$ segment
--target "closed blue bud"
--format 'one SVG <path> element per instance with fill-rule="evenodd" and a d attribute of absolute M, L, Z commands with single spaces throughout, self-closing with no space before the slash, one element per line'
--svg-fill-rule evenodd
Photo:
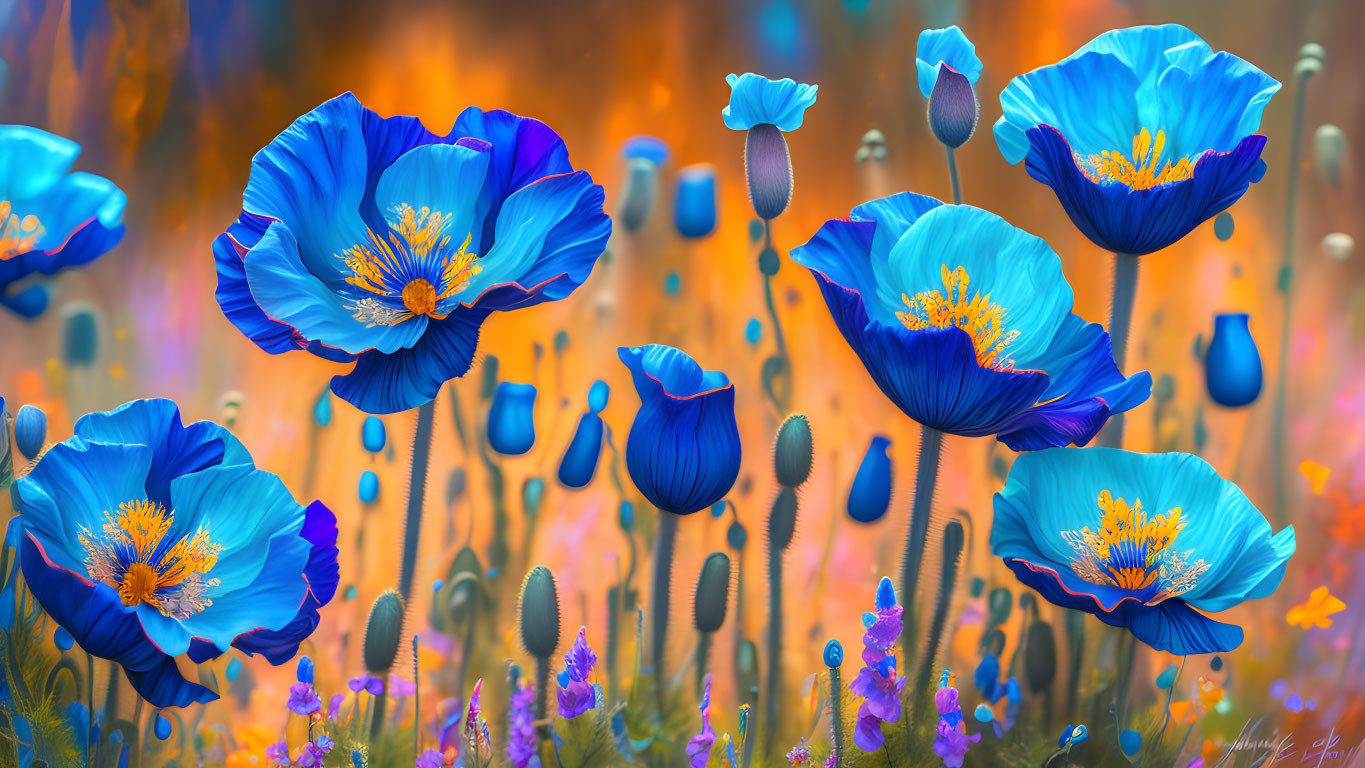
<path fill-rule="evenodd" d="M 711 514 L 714 519 L 719 519 L 725 512 L 727 505 L 726 501 L 723 499 L 715 503 L 711 507 Z"/>
<path fill-rule="evenodd" d="M 665 293 L 670 296 L 675 296 L 680 292 L 681 286 L 681 278 L 677 272 L 671 272 L 666 276 L 665 283 Z"/>
<path fill-rule="evenodd" d="M 241 672 L 242 666 L 240 659 L 234 657 L 229 661 L 225 671 L 225 676 L 228 682 L 231 682 L 235 680 Z"/>
<path fill-rule="evenodd" d="M 986 704 L 979 704 L 974 711 L 974 716 L 977 721 L 983 723 L 991 723 L 994 719 L 994 713 Z"/>
<path fill-rule="evenodd" d="M 364 421 L 362 427 L 362 445 L 366 451 L 376 454 L 384 449 L 386 442 L 386 430 L 383 421 L 376 416 L 370 415 Z"/>
<path fill-rule="evenodd" d="M 617 218 L 628 232 L 637 232 L 645 225 L 653 208 L 656 195 L 658 170 L 656 164 L 647 159 L 637 158 L 629 161 L 621 196 Z"/>
<path fill-rule="evenodd" d="M 710 506 L 727 495 L 738 476 L 741 462 L 741 448 L 734 408 L 734 388 L 723 372 L 704 370 L 684 352 L 661 344 L 641 347 L 623 347 L 618 350 L 622 362 L 630 369 L 641 404 L 631 427 L 626 444 L 627 469 L 638 490 L 660 510 L 680 514 L 690 514 Z"/>
<path fill-rule="evenodd" d="M 842 665 L 844 653 L 841 644 L 835 639 L 830 639 L 827 643 L 824 649 L 823 656 L 824 663 L 831 669 L 839 668 Z"/>
<path fill-rule="evenodd" d="M 746 140 L 746 174 L 749 194 L 756 214 L 765 221 L 773 219 L 785 210 L 791 198 L 794 182 L 788 147 L 782 131 L 770 123 L 761 123 L 748 130 Z"/>
<path fill-rule="evenodd" d="M 744 334 L 746 341 L 751 345 L 757 345 L 762 337 L 762 323 L 756 318 L 750 318 L 746 324 Z"/>
<path fill-rule="evenodd" d="M 19 411 L 14 422 L 15 444 L 22 455 L 26 458 L 33 459 L 40 453 L 46 441 L 47 419 L 45 412 L 33 405 L 24 405 Z"/>
<path fill-rule="evenodd" d="M 54 643 L 60 650 L 65 651 L 70 649 L 74 643 L 74 639 L 70 632 L 63 627 L 59 626 L 54 633 Z"/>
<path fill-rule="evenodd" d="M 534 406 L 537 392 L 534 385 L 503 381 L 498 384 L 488 416 L 488 442 L 496 452 L 506 455 L 521 455 L 527 453 L 535 443 Z"/>
<path fill-rule="evenodd" d="M 154 734 L 158 740 L 164 741 L 168 739 L 172 732 L 172 725 L 171 721 L 158 711 L 156 715 L 154 727 Z"/>
<path fill-rule="evenodd" d="M 876 595 L 875 606 L 878 611 L 888 610 L 898 604 L 891 580 L 884 576 L 879 583 Z"/>
<path fill-rule="evenodd" d="M 1135 756 L 1140 750 L 1142 746 L 1142 738 L 1140 734 L 1133 730 L 1123 730 L 1119 736 L 1119 744 L 1123 752 L 1130 758 Z"/>
<path fill-rule="evenodd" d="M 945 63 L 941 67 L 929 99 L 928 122 L 936 138 L 947 147 L 957 149 L 973 136 L 979 122 L 980 106 L 971 83 L 965 76 Z"/>
<path fill-rule="evenodd" d="M 314 405 L 313 414 L 316 423 L 320 426 L 325 427 L 330 425 L 333 415 L 330 386 L 323 391 Z"/>
<path fill-rule="evenodd" d="M 712 233 L 716 226 L 717 214 L 715 167 L 708 164 L 700 164 L 683 168 L 677 173 L 674 206 L 674 224 L 679 234 L 686 238 L 702 238 Z"/>
<path fill-rule="evenodd" d="M 12 296 L 7 296 L 0 292 L 0 304 L 26 319 L 33 319 L 41 315 L 48 308 L 50 301 L 50 291 L 46 283 L 38 283 Z"/>
<path fill-rule="evenodd" d="M 1249 331 L 1249 315 L 1245 313 L 1226 313 L 1215 316 L 1214 335 L 1208 347 L 1205 362 L 1206 383 L 1210 396 L 1216 403 L 1228 407 L 1242 407 L 1254 402 L 1261 392 L 1263 377 L 1261 359 L 1254 340 Z"/>
<path fill-rule="evenodd" d="M 93 365 L 98 357 L 99 345 L 99 323 L 94 305 L 83 301 L 66 303 L 61 312 L 65 320 L 63 334 L 63 354 L 66 365 L 74 367 Z"/>
<path fill-rule="evenodd" d="M 618 523 L 624 532 L 629 533 L 633 530 L 634 514 L 633 503 L 628 500 L 622 500 L 619 507 L 618 514 Z"/>
<path fill-rule="evenodd" d="M 875 613 L 869 612 L 863 612 L 861 616 L 861 620 L 865 628 L 869 628 L 876 623 L 877 617 Z"/>
<path fill-rule="evenodd" d="M 379 481 L 377 476 L 372 470 L 365 470 L 360 477 L 358 487 L 358 497 L 360 501 L 367 504 L 373 502 L 377 498 L 379 491 Z"/>
<path fill-rule="evenodd" d="M 608 403 L 610 392 L 610 387 L 605 381 L 598 379 L 591 385 L 588 396 L 588 410 L 594 413 L 599 413 L 604 410 Z"/>
<path fill-rule="evenodd" d="M 1158 689 L 1165 690 L 1170 688 L 1174 685 L 1178 671 L 1178 668 L 1174 665 L 1169 665 L 1158 677 L 1156 682 Z"/>
<path fill-rule="evenodd" d="M 847 510 L 851 518 L 858 522 L 869 523 L 879 520 L 886 514 L 891 500 L 892 480 L 891 474 L 892 470 L 891 461 L 887 453 L 890 443 L 889 438 L 877 434 L 872 439 L 853 481 L 848 497 Z"/>
<path fill-rule="evenodd" d="M 314 680 L 314 664 L 312 660 L 309 656 L 304 655 L 299 657 L 296 672 L 297 681 L 301 683 L 313 684 Z"/>

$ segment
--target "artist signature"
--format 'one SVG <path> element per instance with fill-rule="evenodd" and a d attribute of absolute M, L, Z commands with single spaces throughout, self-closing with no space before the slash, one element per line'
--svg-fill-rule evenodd
<path fill-rule="evenodd" d="M 1318 768 L 1350 765 L 1365 747 L 1365 741 L 1348 749 L 1341 744 L 1341 736 L 1332 728 L 1326 736 L 1315 740 L 1308 746 L 1299 746 L 1291 732 L 1280 738 L 1276 732 L 1269 739 L 1255 740 L 1244 739 L 1246 732 L 1230 745 L 1218 745 L 1229 752 L 1264 751 L 1266 756 L 1258 763 L 1259 768 L 1270 768 L 1277 765 L 1311 764 Z"/>

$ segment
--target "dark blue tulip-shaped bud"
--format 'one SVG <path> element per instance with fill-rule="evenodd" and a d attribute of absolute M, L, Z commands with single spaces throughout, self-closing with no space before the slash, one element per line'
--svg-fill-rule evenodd
<path fill-rule="evenodd" d="M 842 664 L 844 653 L 841 645 L 836 639 L 832 639 L 827 642 L 823 652 L 823 659 L 828 668 L 834 669 L 840 667 Z"/>
<path fill-rule="evenodd" d="M 358 486 L 358 497 L 362 503 L 371 503 L 377 498 L 379 491 L 379 483 L 377 475 L 372 470 L 366 470 L 361 474 Z"/>
<path fill-rule="evenodd" d="M 724 372 L 703 370 L 691 357 L 679 350 L 662 344 L 639 347 L 623 347 L 618 350 L 622 362 L 630 369 L 641 403 L 628 436 L 626 449 L 627 469 L 638 490 L 660 510 L 687 515 L 709 507 L 728 493 L 738 476 L 741 460 L 741 448 L 734 408 L 734 389 Z"/>
<path fill-rule="evenodd" d="M 1254 340 L 1249 330 L 1249 315 L 1245 313 L 1225 313 L 1215 316 L 1214 335 L 1209 345 L 1205 362 L 1206 382 L 1210 396 L 1216 403 L 1228 407 L 1242 407 L 1254 402 L 1261 392 L 1263 377 L 1261 359 Z"/>
<path fill-rule="evenodd" d="M 46 441 L 47 419 L 45 412 L 33 405 L 24 405 L 19 411 L 14 421 L 15 439 L 15 444 L 21 454 L 26 458 L 31 459 L 36 458 L 41 451 Z"/>
<path fill-rule="evenodd" d="M 332 420 L 333 412 L 331 398 L 331 392 L 330 387 L 323 391 L 314 405 L 313 414 L 315 420 L 318 425 L 324 427 L 329 426 Z"/>
<path fill-rule="evenodd" d="M 755 212 L 761 219 L 770 220 L 782 213 L 788 205 L 792 194 L 794 181 L 788 148 L 782 131 L 772 124 L 761 123 L 748 130 L 746 141 L 746 173 L 749 193 Z"/>
<path fill-rule="evenodd" d="M 594 477 L 603 445 L 604 427 L 602 419 L 597 413 L 590 411 L 582 415 L 572 440 L 563 457 L 558 472 L 558 479 L 567 488 L 581 488 L 587 485 Z"/>
<path fill-rule="evenodd" d="M 628 232 L 636 232 L 644 226 L 653 207 L 656 195 L 658 170 L 656 164 L 645 158 L 636 158 L 629 161 L 620 202 L 620 209 L 617 218 Z"/>
<path fill-rule="evenodd" d="M 170 736 L 172 732 L 172 722 L 159 712 L 155 715 L 154 734 L 158 740 L 163 741 L 167 740 Z"/>
<path fill-rule="evenodd" d="M 301 683 L 313 684 L 315 675 L 314 664 L 311 658 L 305 655 L 299 657 L 296 670 L 296 675 L 297 681 Z"/>
<path fill-rule="evenodd" d="M 60 650 L 65 651 L 70 649 L 74 644 L 74 638 L 68 630 L 63 627 L 58 626 L 54 632 L 54 643 Z"/>
<path fill-rule="evenodd" d="M 588 396 L 588 410 L 593 413 L 600 413 L 608 404 L 610 392 L 610 388 L 606 381 L 598 380 L 591 385 Z"/>
<path fill-rule="evenodd" d="M 700 164 L 683 168 L 678 172 L 674 206 L 674 223 L 679 234 L 686 238 L 701 238 L 711 234 L 716 225 L 717 215 L 715 167 L 708 164 Z"/>
<path fill-rule="evenodd" d="M 935 137 L 948 148 L 956 149 L 970 139 L 976 130 L 980 115 L 980 106 L 972 85 L 968 78 L 944 63 L 941 68 L 929 99 L 928 110 L 928 120 Z"/>
<path fill-rule="evenodd" d="M 530 384 L 521 384 L 503 381 L 498 384 L 489 413 L 487 431 L 489 444 L 498 453 L 506 455 L 522 455 L 529 451 L 535 442 L 534 411 L 536 388 Z"/>
<path fill-rule="evenodd" d="M 890 458 L 887 453 L 890 443 L 889 437 L 878 435 L 873 438 L 856 474 L 848 497 L 847 508 L 850 517 L 859 522 L 871 523 L 884 516 L 890 504 L 892 483 Z"/>
<path fill-rule="evenodd" d="M 362 445 L 367 452 L 377 454 L 384 450 L 386 442 L 386 430 L 383 421 L 376 416 L 370 415 L 364 421 L 362 427 Z"/>
<path fill-rule="evenodd" d="M 25 319 L 33 319 L 41 315 L 48 308 L 50 301 L 50 291 L 47 285 L 43 283 L 38 283 L 13 295 L 6 295 L 0 290 L 0 304 Z"/>
<path fill-rule="evenodd" d="M 66 365 L 73 367 L 92 366 L 98 357 L 99 347 L 99 322 L 94 305 L 83 301 L 73 301 L 64 306 L 61 313 L 65 322 L 63 333 L 63 355 Z"/>

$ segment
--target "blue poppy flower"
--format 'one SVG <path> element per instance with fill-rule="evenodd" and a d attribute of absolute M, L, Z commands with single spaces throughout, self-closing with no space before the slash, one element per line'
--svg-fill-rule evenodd
<path fill-rule="evenodd" d="M 1266 171 L 1260 155 L 1267 139 L 1256 134 L 1263 111 L 1280 84 L 1249 63 L 1226 52 L 1216 52 L 1191 31 L 1177 24 L 1113 30 L 1097 37 L 1061 61 L 1014 78 L 1001 95 L 1002 116 L 994 126 L 995 137 L 1005 159 L 1013 164 L 1025 159 L 1029 175 L 1052 188 L 1072 221 L 1094 244 L 1117 253 L 1140 255 L 1165 248 L 1211 217 L 1235 203 Z"/>
<path fill-rule="evenodd" d="M 903 193 L 855 207 L 850 220 L 829 220 L 808 243 L 792 250 L 791 257 L 815 276 L 835 323 L 884 394 L 917 423 L 964 437 L 994 435 L 1015 451 L 1089 442 L 1112 414 L 1123 412 L 1147 400 L 1152 380 L 1145 371 L 1125 379 L 1114 364 L 1107 332 L 1071 313 L 1073 297 L 1057 256 L 1043 240 L 1016 228 L 994 214 L 970 206 L 945 205 L 930 197 Z"/>
<path fill-rule="evenodd" d="M 290 659 L 318 623 L 318 609 L 332 598 L 338 582 L 335 516 L 319 502 L 300 507 L 277 476 L 255 468 L 243 445 L 223 427 L 205 422 L 182 426 L 177 405 L 167 400 L 133 401 L 111 412 L 87 415 L 77 422 L 74 436 L 50 449 L 29 474 L 15 483 L 14 496 L 23 521 L 20 560 L 26 583 L 46 612 L 90 654 L 118 662 L 136 690 L 156 707 L 180 706 L 217 699 L 217 694 L 180 676 L 174 658 L 186 653 L 197 664 L 234 646 L 249 653 L 262 653 L 275 665 Z"/>
<path fill-rule="evenodd" d="M 85 172 L 68 172 L 82 148 L 74 141 L 28 126 L 0 125 L 0 300 L 14 299 L 10 285 L 32 274 L 52 275 L 62 269 L 86 264 L 114 247 L 125 233 L 122 218 L 127 196 L 109 180 Z"/>
<path fill-rule="evenodd" d="M 1179 453 L 1149 455 L 1104 448 L 1047 450 L 1018 457 L 1002 492 L 995 495 L 991 548 L 1020 579 L 1056 605 L 1090 613 L 1108 624 L 1129 629 L 1136 638 L 1156 649 L 1180 655 L 1231 651 L 1243 642 L 1242 628 L 1210 620 L 1199 611 L 1218 612 L 1274 593 L 1284 575 L 1286 563 L 1296 548 L 1292 526 L 1276 533 L 1236 485 L 1220 477 L 1213 468 L 1196 456 Z"/>
<path fill-rule="evenodd" d="M 641 404 L 627 438 L 626 455 L 628 472 L 641 493 L 660 510 L 681 514 L 690 514 L 709 507 L 725 496 L 736 481 L 741 463 L 741 448 L 734 410 L 734 388 L 723 372 L 703 370 L 692 358 L 678 349 L 658 344 L 639 347 L 619 347 L 620 360 L 630 369 Z"/>
<path fill-rule="evenodd" d="M 759 124 L 770 124 L 785 132 L 796 130 L 802 125 L 805 110 L 816 102 L 818 85 L 799 84 L 789 78 L 775 81 L 753 73 L 741 75 L 729 74 L 726 79 L 732 90 L 729 105 L 721 110 L 725 125 L 732 130 L 748 130 Z"/>
<path fill-rule="evenodd" d="M 970 84 L 975 84 L 979 78 L 983 68 L 982 62 L 976 54 L 974 45 L 956 25 L 941 29 L 927 29 L 922 31 L 917 39 L 916 57 L 917 82 L 923 97 L 929 98 L 937 81 L 942 66 L 945 65 L 964 76 Z"/>
<path fill-rule="evenodd" d="M 303 116 L 256 155 L 237 221 L 214 241 L 220 307 L 238 329 L 271 354 L 303 348 L 325 359 L 357 365 L 332 380 L 332 392 L 368 413 L 392 413 L 432 401 L 444 381 L 465 374 L 471 365 L 481 324 L 491 312 L 512 310 L 566 297 L 585 280 L 603 250 L 612 225 L 603 211 L 603 191 L 584 171 L 573 171 L 563 140 L 543 123 L 502 111 L 464 110 L 447 136 L 434 135 L 413 117 L 380 118 L 347 92 Z"/>

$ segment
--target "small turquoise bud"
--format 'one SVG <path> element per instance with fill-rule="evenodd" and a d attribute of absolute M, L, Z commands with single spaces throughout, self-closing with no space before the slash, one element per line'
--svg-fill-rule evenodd
<path fill-rule="evenodd" d="M 833 669 L 839 668 L 842 664 L 844 656 L 844 652 L 842 647 L 838 640 L 834 639 L 830 639 L 824 648 L 823 655 L 824 662 L 828 668 Z"/>
<path fill-rule="evenodd" d="M 1235 222 L 1232 214 L 1228 211 L 1222 211 L 1214 218 L 1214 231 L 1216 238 L 1220 241 L 1228 241 L 1233 235 L 1235 231 Z"/>
<path fill-rule="evenodd" d="M 929 99 L 928 110 L 928 122 L 936 138 L 950 149 L 955 149 L 966 143 L 975 132 L 980 116 L 980 106 L 971 83 L 968 78 L 943 62 Z"/>
<path fill-rule="evenodd" d="M 367 504 L 373 502 L 377 499 L 379 492 L 379 480 L 376 474 L 370 470 L 366 470 L 361 474 L 358 486 L 358 497 L 360 501 Z"/>
<path fill-rule="evenodd" d="M 750 318 L 746 324 L 744 333 L 745 339 L 750 345 L 757 345 L 762 337 L 762 323 L 756 318 Z"/>
<path fill-rule="evenodd" d="M 488 442 L 495 451 L 504 455 L 521 455 L 527 453 L 535 442 L 534 407 L 537 392 L 534 385 L 503 381 L 498 384 L 488 416 Z"/>
<path fill-rule="evenodd" d="M 1158 689 L 1165 690 L 1171 688 L 1175 683 L 1178 667 L 1174 665 L 1169 665 L 1158 677 L 1156 682 Z"/>
<path fill-rule="evenodd" d="M 383 421 L 376 416 L 370 415 L 365 418 L 362 427 L 362 445 L 365 450 L 373 454 L 377 454 L 384 450 L 386 442 L 386 430 Z"/>
<path fill-rule="evenodd" d="M 591 385 L 588 396 L 588 410 L 593 413 L 597 414 L 604 410 L 608 403 L 610 394 L 610 387 L 605 381 L 598 379 Z"/>
<path fill-rule="evenodd" d="M 170 736 L 172 732 L 172 723 L 159 710 L 155 717 L 154 730 L 154 734 L 158 740 L 163 741 L 167 740 Z"/>
<path fill-rule="evenodd" d="M 850 517 L 856 521 L 863 523 L 875 522 L 885 515 L 890 505 L 892 488 L 892 466 L 887 451 L 892 442 L 886 436 L 876 435 L 872 439 L 856 474 L 849 492 L 847 510 Z"/>
<path fill-rule="evenodd" d="M 633 503 L 628 500 L 622 500 L 619 507 L 618 514 L 618 522 L 623 532 L 629 534 L 633 531 L 634 516 Z"/>
<path fill-rule="evenodd" d="M 20 409 L 14 421 L 15 445 L 25 458 L 32 459 L 38 456 L 46 442 L 47 418 L 45 412 L 33 405 L 24 405 Z"/>
<path fill-rule="evenodd" d="M 717 219 L 716 202 L 716 182 L 714 165 L 703 164 L 685 167 L 677 173 L 674 213 L 674 226 L 682 237 L 695 239 L 708 236 L 714 231 Z"/>
<path fill-rule="evenodd" d="M 324 390 L 315 403 L 313 411 L 313 415 L 315 420 L 318 425 L 324 427 L 329 426 L 332 420 L 333 416 L 330 387 Z"/>
<path fill-rule="evenodd" d="M 545 483 L 540 477 L 529 477 L 524 482 L 522 488 L 523 511 L 528 519 L 533 520 L 537 517 L 538 511 L 544 495 Z"/>
<path fill-rule="evenodd" d="M 74 643 L 74 638 L 66 628 L 58 626 L 54 633 L 54 643 L 60 650 L 65 651 L 70 649 Z"/>
<path fill-rule="evenodd" d="M 1130 758 L 1134 757 L 1141 749 L 1142 745 L 1142 737 L 1137 731 L 1131 730 L 1123 730 L 1119 736 L 1119 744 L 1124 754 Z"/>
<path fill-rule="evenodd" d="M 234 657 L 229 661 L 225 671 L 225 676 L 228 682 L 233 682 L 239 676 L 242 666 L 240 659 Z"/>
<path fill-rule="evenodd" d="M 875 606 L 878 611 L 882 611 L 887 610 L 897 605 L 897 600 L 891 580 L 884 576 L 879 583 L 876 595 Z"/>
<path fill-rule="evenodd" d="M 1257 399 L 1262 390 L 1263 376 L 1261 359 L 1254 340 L 1249 330 L 1249 315 L 1245 313 L 1225 313 L 1215 316 L 1214 335 L 1209 345 L 1205 362 L 1206 385 L 1211 398 L 1220 405 L 1234 408 L 1249 405 Z"/>

